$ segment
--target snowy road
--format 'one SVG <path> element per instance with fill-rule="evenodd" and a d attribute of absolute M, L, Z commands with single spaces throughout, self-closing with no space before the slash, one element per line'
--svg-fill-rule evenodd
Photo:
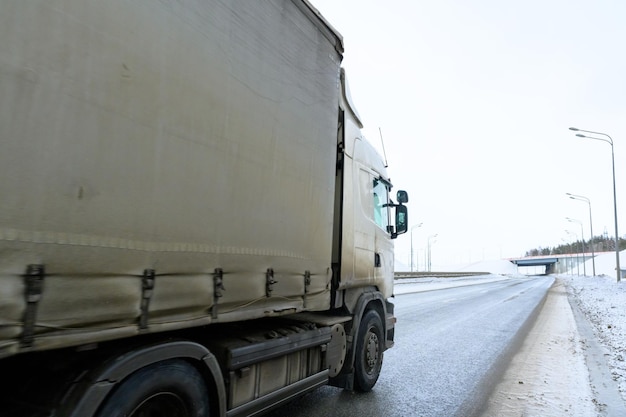
<path fill-rule="evenodd" d="M 398 323 L 396 329 L 396 346 L 386 353 L 382 374 L 374 391 L 368 394 L 356 394 L 327 386 L 271 413 L 270 417 L 325 417 L 329 416 L 396 417 L 417 416 L 421 417 L 470 416 L 482 406 L 511 355 L 513 347 L 523 338 L 528 320 L 537 310 L 554 280 L 550 277 L 508 278 L 500 281 L 399 295 L 395 300 Z"/>

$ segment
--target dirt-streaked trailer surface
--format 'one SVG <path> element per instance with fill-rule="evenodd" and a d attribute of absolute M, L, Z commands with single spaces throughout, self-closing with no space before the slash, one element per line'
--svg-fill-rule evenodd
<path fill-rule="evenodd" d="M 234 1 L 65 1 L 7 0 L 0 5 L 0 241 L 0 356 L 6 364 L 28 353 L 33 358 L 77 352 L 95 352 L 113 361 L 153 345 L 164 346 L 165 357 L 180 358 L 169 349 L 172 339 L 192 342 L 211 355 L 227 344 L 231 357 L 240 352 L 229 344 L 212 327 L 287 316 L 308 323 L 311 359 L 289 357 L 300 350 L 301 338 L 289 335 L 268 354 L 255 353 L 242 364 L 225 364 L 218 355 L 203 368 L 203 353 L 185 354 L 215 390 L 211 407 L 223 413 L 298 382 L 301 390 L 328 380 L 327 368 L 334 366 L 341 384 L 352 387 L 355 342 L 350 342 L 328 363 L 327 353 L 331 331 L 357 335 L 362 316 L 375 310 L 380 352 L 393 343 L 393 314 L 387 299 L 392 295 L 393 265 L 392 238 L 407 228 L 393 216 L 406 216 L 406 207 L 389 200 L 391 186 L 380 158 L 360 135 L 360 121 L 349 99 L 340 65 L 343 49 L 341 37 L 306 0 Z M 257 393 L 250 398 L 241 392 L 221 392 L 236 379 L 252 379 L 240 368 L 278 358 L 317 365 L 259 393 L 258 382 L 240 383 Z M 128 367 L 110 389 L 163 359 L 158 352 L 153 362 Z M 96 383 L 107 371 L 89 369 Z M 300 312 L 325 312 L 323 320 L 318 313 L 301 318 Z M 318 375 L 318 382 L 302 383 L 309 375 Z M 251 352 L 268 350 L 252 343 Z"/>

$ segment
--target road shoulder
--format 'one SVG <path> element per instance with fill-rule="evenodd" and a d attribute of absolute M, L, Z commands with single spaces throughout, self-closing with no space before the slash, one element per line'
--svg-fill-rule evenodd
<path fill-rule="evenodd" d="M 585 345 L 578 331 L 576 321 L 563 283 L 557 280 L 550 290 L 540 313 L 519 350 L 513 357 L 509 366 L 487 402 L 482 417 L 514 417 L 531 416 L 554 417 L 568 416 L 575 417 L 586 417 L 598 415 L 597 402 L 590 386 L 590 378 L 584 355 Z"/>

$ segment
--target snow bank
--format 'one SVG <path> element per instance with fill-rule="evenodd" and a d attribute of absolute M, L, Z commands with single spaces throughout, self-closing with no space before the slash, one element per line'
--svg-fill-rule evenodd
<path fill-rule="evenodd" d="M 596 260 L 592 260 L 590 255 L 583 265 L 582 261 L 579 268 L 575 265 L 566 273 L 577 275 L 585 270 L 588 276 L 593 276 L 593 265 L 595 261 L 595 276 L 607 276 L 616 279 L 617 276 L 616 271 L 616 261 L 615 252 L 602 252 L 600 253 L 596 253 L 595 259 Z M 620 268 L 623 272 L 626 268 L 626 251 L 620 251 Z"/>
<path fill-rule="evenodd" d="M 456 269 L 456 271 L 463 272 L 463 271 L 476 272 L 488 272 L 492 274 L 507 275 L 517 275 L 518 273 L 517 266 L 511 262 L 507 260 L 486 260 L 473 263 Z"/>
<path fill-rule="evenodd" d="M 567 284 L 569 294 L 577 303 L 593 325 L 597 337 L 609 352 L 608 360 L 613 379 L 617 381 L 622 398 L 626 401 L 626 281 L 616 282 L 616 277 L 608 275 L 590 277 L 562 275 L 558 276 Z M 602 273 L 602 268 L 609 267 L 610 262 L 603 263 L 602 255 L 596 259 L 596 273 Z M 612 262 L 613 272 L 615 267 L 615 259 L 613 255 Z"/>

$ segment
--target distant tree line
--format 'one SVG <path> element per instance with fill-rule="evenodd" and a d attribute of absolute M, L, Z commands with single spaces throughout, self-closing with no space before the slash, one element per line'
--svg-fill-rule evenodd
<path fill-rule="evenodd" d="M 561 254 L 570 254 L 581 253 L 583 250 L 583 243 L 580 239 L 578 241 L 567 243 L 552 247 L 540 247 L 526 251 L 525 256 L 558 255 Z M 593 243 L 593 251 L 598 252 L 615 251 L 615 240 L 606 236 L 596 236 L 591 239 L 584 241 L 585 252 L 591 252 Z M 620 238 L 619 241 L 619 251 L 626 249 L 626 239 Z"/>

